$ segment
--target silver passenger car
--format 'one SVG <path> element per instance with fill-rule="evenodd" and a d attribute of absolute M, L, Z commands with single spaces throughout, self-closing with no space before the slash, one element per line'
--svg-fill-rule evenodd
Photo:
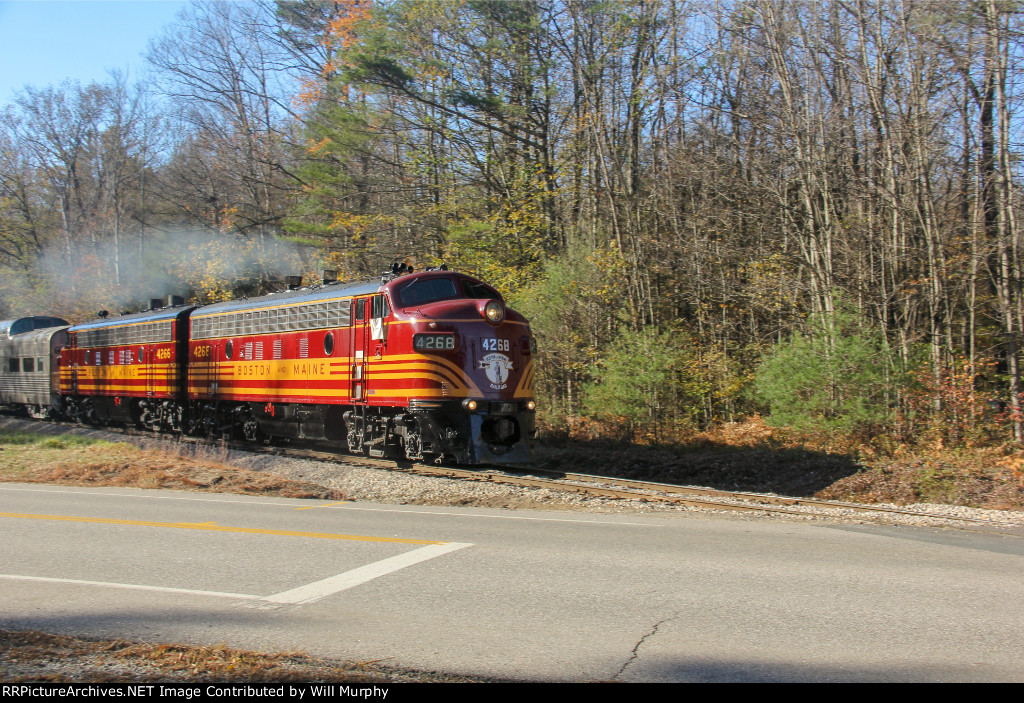
<path fill-rule="evenodd" d="M 59 318 L 40 316 L 31 316 L 12 320 L 0 321 L 0 405 L 14 406 L 25 410 L 29 415 L 39 418 L 48 418 L 60 402 L 59 381 L 59 350 L 66 343 L 68 322 Z"/>

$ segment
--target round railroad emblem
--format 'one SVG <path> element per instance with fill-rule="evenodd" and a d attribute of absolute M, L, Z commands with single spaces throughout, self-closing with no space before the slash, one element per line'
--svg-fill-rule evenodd
<path fill-rule="evenodd" d="M 491 387 L 495 389 L 503 389 L 508 378 L 509 372 L 513 367 L 511 360 L 505 354 L 494 353 L 486 355 L 480 363 L 480 367 L 484 369 L 487 377 L 491 382 Z"/>

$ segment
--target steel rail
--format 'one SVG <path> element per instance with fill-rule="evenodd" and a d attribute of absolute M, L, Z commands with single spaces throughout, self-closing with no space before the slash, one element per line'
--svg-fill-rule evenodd
<path fill-rule="evenodd" d="M 260 445 L 233 441 L 221 440 L 221 446 L 231 449 L 336 463 L 340 460 L 347 463 L 406 473 L 471 481 L 498 483 L 523 487 L 545 488 L 566 492 L 582 493 L 604 498 L 642 500 L 744 512 L 762 512 L 785 513 L 804 516 L 809 513 L 785 509 L 665 495 L 636 489 L 643 482 L 634 482 L 635 486 L 627 488 L 607 488 L 598 486 L 575 484 L 562 480 L 515 475 L 510 472 L 523 473 L 527 471 L 521 467 L 482 467 L 478 469 L 463 469 L 440 465 L 372 458 L 356 455 L 306 448 Z"/>
<path fill-rule="evenodd" d="M 385 469 L 432 476 L 568 491 L 615 499 L 642 500 L 742 512 L 766 512 L 805 516 L 819 514 L 770 506 L 781 505 L 853 510 L 862 513 L 885 513 L 913 517 L 966 522 L 984 525 L 1018 527 L 1016 523 L 969 517 L 938 515 L 928 512 L 817 499 L 791 497 L 749 492 L 714 489 L 569 472 L 562 472 L 518 466 L 484 466 L 478 469 L 465 469 L 420 463 L 368 458 L 355 455 L 342 455 L 346 461 Z M 338 461 L 339 455 L 328 452 L 311 452 L 307 458 L 328 461 Z M 707 499 L 713 497 L 760 503 L 756 505 Z M 538 473 L 557 478 L 537 478 Z M 290 449 L 285 452 L 307 452 L 311 451 Z M 608 484 L 610 488 L 592 484 Z"/>
<path fill-rule="evenodd" d="M 727 502 L 688 497 L 677 497 L 681 495 L 727 498 L 773 504 L 853 510 L 866 513 L 886 513 L 942 520 L 950 520 L 992 525 L 1019 527 L 1016 523 L 969 517 L 937 515 L 927 512 L 826 500 L 797 498 L 767 494 L 706 488 L 577 473 L 529 469 L 518 467 L 516 472 L 557 474 L 560 479 L 539 479 L 506 475 L 507 467 L 496 474 L 491 471 L 483 474 L 488 480 L 574 491 L 615 498 L 658 501 L 700 507 L 739 511 L 758 511 L 806 516 L 817 514 L 783 508 Z M 418 472 L 446 475 L 458 470 L 416 465 Z M 568 481 L 578 481 L 585 484 L 602 483 L 622 488 L 605 488 L 589 485 L 579 485 Z"/>
<path fill-rule="evenodd" d="M 688 494 L 756 501 L 766 503 L 796 506 L 819 507 L 833 509 L 847 509 L 864 512 L 889 513 L 912 516 L 975 522 L 987 524 L 1012 525 L 1017 524 L 980 518 L 952 516 L 942 516 L 927 512 L 820 499 L 783 496 L 774 494 L 724 490 L 647 481 L 641 481 L 588 474 L 552 472 L 543 473 L 559 474 L 565 480 L 593 483 L 610 483 L 643 491 Z M 798 513 L 804 515 L 810 513 Z"/>

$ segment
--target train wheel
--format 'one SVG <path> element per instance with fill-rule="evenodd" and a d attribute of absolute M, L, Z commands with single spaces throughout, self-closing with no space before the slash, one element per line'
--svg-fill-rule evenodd
<path fill-rule="evenodd" d="M 248 414 L 241 420 L 242 434 L 247 441 L 256 442 L 263 439 L 262 433 L 260 432 L 258 419 L 249 414 Z"/>
<path fill-rule="evenodd" d="M 216 438 L 219 425 L 217 408 L 206 404 L 202 409 L 199 421 L 199 434 L 209 439 Z"/>

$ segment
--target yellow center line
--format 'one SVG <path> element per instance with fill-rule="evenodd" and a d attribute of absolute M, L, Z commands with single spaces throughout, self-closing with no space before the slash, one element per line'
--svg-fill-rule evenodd
<path fill-rule="evenodd" d="M 199 523 L 176 523 L 69 516 L 11 513 L 0 513 L 0 517 L 109 524 L 198 530 L 312 538 L 426 545 L 442 545 L 448 543 L 440 541 L 338 534 L 223 526 L 219 526 L 215 522 Z"/>
<path fill-rule="evenodd" d="M 329 507 L 337 505 L 346 504 L 352 503 L 354 501 L 349 501 L 339 501 L 321 505 L 309 506 L 295 508 L 295 510 L 306 510 Z"/>

